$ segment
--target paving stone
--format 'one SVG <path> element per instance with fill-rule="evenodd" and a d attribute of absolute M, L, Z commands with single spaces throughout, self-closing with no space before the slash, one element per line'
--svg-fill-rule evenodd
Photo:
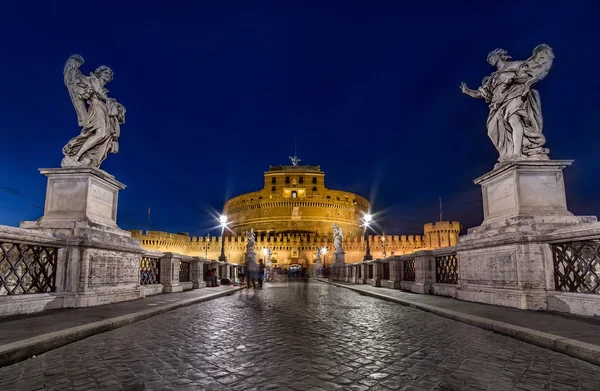
<path fill-rule="evenodd" d="M 89 389 L 148 390 L 313 390 L 446 390 L 469 389 L 505 390 L 516 389 L 598 390 L 600 368 L 558 353 L 412 308 L 382 301 L 324 284 L 267 284 L 263 290 L 245 290 L 235 295 L 178 309 L 113 331 L 93 336 L 8 367 L 0 368 L 0 390 L 23 390 L 48 389 L 84 391 Z"/>

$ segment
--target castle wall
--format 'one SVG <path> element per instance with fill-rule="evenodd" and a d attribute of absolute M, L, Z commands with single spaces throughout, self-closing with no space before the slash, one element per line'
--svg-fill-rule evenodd
<path fill-rule="evenodd" d="M 271 248 L 273 254 L 272 259 L 273 263 L 285 267 L 293 263 L 297 263 L 304 266 L 310 266 L 315 260 L 316 248 L 327 248 L 327 253 L 324 258 L 325 264 L 333 261 L 333 237 L 329 235 L 289 234 L 281 235 L 258 235 L 255 248 L 258 258 L 264 257 L 261 251 L 266 248 Z M 209 241 L 202 237 L 193 237 L 156 231 L 131 231 L 133 237 L 141 241 L 141 246 L 148 250 L 167 251 L 175 251 L 184 255 L 204 257 L 208 255 L 208 259 L 217 259 L 221 252 L 221 237 L 211 237 Z M 386 235 L 386 241 L 385 251 L 387 256 L 408 254 L 419 250 L 430 249 L 426 236 L 416 235 Z M 230 263 L 244 263 L 247 240 L 246 236 L 226 236 L 224 243 L 225 253 Z M 345 236 L 343 243 L 343 247 L 346 253 L 346 263 L 361 262 L 366 251 L 366 242 L 363 235 Z M 372 255 L 375 259 L 382 258 L 384 249 L 380 235 L 369 236 L 370 250 Z"/>

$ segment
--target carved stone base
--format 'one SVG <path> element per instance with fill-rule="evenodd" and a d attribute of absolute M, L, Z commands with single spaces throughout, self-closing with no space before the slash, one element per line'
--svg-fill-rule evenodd
<path fill-rule="evenodd" d="M 129 235 L 117 227 L 116 221 L 118 198 L 118 192 L 124 189 L 125 185 L 118 181 L 114 177 L 99 169 L 79 167 L 71 167 L 67 168 L 40 169 L 40 172 L 48 177 L 44 214 L 42 218 L 35 222 L 21 222 L 21 228 L 37 229 L 49 228 L 65 230 L 70 230 L 90 228 L 117 230 L 124 235 Z"/>
<path fill-rule="evenodd" d="M 338 266 L 345 265 L 345 253 L 343 252 L 335 252 L 334 255 L 334 266 Z"/>
<path fill-rule="evenodd" d="M 595 216 L 573 216 L 567 208 L 562 169 L 571 164 L 571 160 L 549 161 L 519 161 L 502 164 L 490 172 L 477 179 L 475 183 L 481 184 L 483 195 L 484 221 L 480 226 L 468 230 L 468 234 L 459 238 L 456 248 L 459 262 L 459 284 L 456 290 L 457 299 L 525 309 L 540 310 L 548 309 L 547 292 L 554 289 L 552 252 L 546 238 L 554 232 L 593 225 L 597 220 Z"/>
<path fill-rule="evenodd" d="M 500 165 L 490 172 L 475 180 L 475 184 L 480 184 L 482 188 L 484 213 L 484 224 L 499 219 L 505 219 L 517 216 L 546 215 L 553 215 L 572 216 L 567 208 L 562 169 L 570 165 L 573 160 L 555 160 L 537 161 L 527 160 L 510 162 Z"/>
<path fill-rule="evenodd" d="M 141 255 L 144 251 L 137 239 L 133 239 L 130 232 L 122 230 L 116 225 L 116 217 L 118 194 L 125 186 L 103 170 L 91 168 L 61 168 L 59 169 L 39 169 L 48 179 L 44 216 L 34 222 L 21 222 L 21 228 L 36 230 L 52 234 L 57 238 L 65 240 L 68 245 L 60 251 L 58 270 L 64 271 L 57 280 L 57 295 L 62 296 L 62 307 L 79 307 L 97 305 L 140 298 L 139 272 Z"/>

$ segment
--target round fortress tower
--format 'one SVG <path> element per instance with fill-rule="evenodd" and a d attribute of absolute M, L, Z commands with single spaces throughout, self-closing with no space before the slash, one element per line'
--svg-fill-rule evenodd
<path fill-rule="evenodd" d="M 317 166 L 281 165 L 283 166 L 272 166 L 264 175 L 264 186 L 262 190 L 237 196 L 227 201 L 223 210 L 231 223 L 229 227 L 238 235 L 242 235 L 245 230 L 252 228 L 258 232 L 297 233 L 314 233 L 329 234 L 334 223 L 340 225 L 346 234 L 361 235 L 363 231 L 361 224 L 362 216 L 369 211 L 370 204 L 365 198 L 350 192 L 327 189 L 324 180 L 325 173 Z"/>

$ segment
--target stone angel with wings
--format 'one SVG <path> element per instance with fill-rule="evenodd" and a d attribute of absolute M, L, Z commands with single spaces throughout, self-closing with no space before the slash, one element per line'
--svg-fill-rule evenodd
<path fill-rule="evenodd" d="M 113 73 L 111 69 L 105 66 L 101 66 L 88 76 L 83 75 L 80 69 L 85 60 L 79 55 L 72 55 L 67 61 L 64 68 L 64 81 L 77 114 L 78 125 L 82 127 L 80 134 L 69 141 L 63 148 L 64 157 L 61 164 L 62 167 L 88 167 L 99 168 L 109 153 L 118 153 L 118 138 L 120 134 L 120 127 L 125 121 L 125 108 L 114 99 L 107 96 L 108 91 L 105 87 L 113 78 Z"/>
<path fill-rule="evenodd" d="M 488 61 L 490 65 L 497 67 L 496 71 L 483 79 L 482 86 L 475 90 L 469 89 L 464 82 L 460 84 L 462 92 L 474 98 L 483 98 L 489 104 L 490 110 L 487 121 L 487 133 L 499 153 L 499 163 L 518 160 L 548 160 L 549 149 L 544 148 L 546 140 L 542 132 L 543 122 L 539 92 L 532 88 L 534 84 L 542 80 L 548 73 L 553 63 L 554 54 L 549 45 L 541 44 L 534 49 L 531 57 L 524 61 L 511 61 L 511 57 L 505 49 L 496 49 L 488 54 Z"/>

